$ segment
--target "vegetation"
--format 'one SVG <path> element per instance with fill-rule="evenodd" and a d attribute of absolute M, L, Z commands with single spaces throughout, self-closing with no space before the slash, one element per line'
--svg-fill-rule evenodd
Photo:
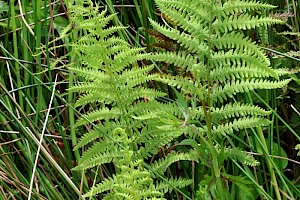
<path fill-rule="evenodd" d="M 0 1 L 1 24 L 0 115 L 0 182 L 0 199 L 227 199 L 300 199 L 299 166 L 299 112 L 300 106 L 297 100 L 300 83 L 297 66 L 299 61 L 299 4 L 295 1 L 248 1 L 238 0 L 222 1 L 180 0 L 104 1 L 76 0 L 54 1 Z"/>

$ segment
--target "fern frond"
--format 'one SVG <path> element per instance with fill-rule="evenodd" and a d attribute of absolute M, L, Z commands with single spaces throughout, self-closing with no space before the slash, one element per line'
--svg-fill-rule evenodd
<path fill-rule="evenodd" d="M 160 191 L 163 191 L 165 193 L 174 191 L 173 190 L 173 188 L 183 188 L 187 186 L 192 184 L 193 182 L 193 180 L 189 179 L 185 179 L 180 177 L 180 178 L 175 179 L 173 178 L 167 180 L 167 182 L 161 182 L 157 184 L 156 189 Z"/>
<path fill-rule="evenodd" d="M 126 105 L 131 104 L 136 100 L 143 98 L 147 98 L 149 100 L 153 100 L 157 97 L 162 97 L 166 95 L 164 92 L 158 92 L 154 90 L 149 88 L 150 89 L 142 88 L 138 88 L 134 90 L 132 90 L 125 95 L 121 95 L 121 98 L 125 98 L 124 99 L 123 103 Z"/>
<path fill-rule="evenodd" d="M 244 50 L 248 51 L 250 55 L 254 55 L 258 58 L 265 63 L 266 67 L 270 65 L 270 62 L 262 50 L 258 48 L 256 44 L 249 39 L 251 38 L 245 37 L 242 33 L 236 32 L 229 32 L 231 33 L 226 33 L 221 36 L 214 36 L 211 38 L 211 42 L 220 50 L 225 49 L 233 49 Z"/>
<path fill-rule="evenodd" d="M 216 53 L 212 54 L 211 61 L 213 63 L 215 67 L 222 66 L 243 67 L 251 67 L 253 66 L 262 70 L 267 73 L 268 73 L 269 76 L 273 76 L 276 77 L 277 75 L 273 69 L 269 67 L 267 63 L 261 62 L 261 60 L 247 51 L 237 49 L 233 50 L 231 48 L 231 50 L 224 52 L 226 51 L 220 51 Z"/>
<path fill-rule="evenodd" d="M 96 29 L 93 33 L 96 35 L 100 35 L 104 38 L 108 37 L 117 32 L 121 30 L 124 30 L 125 28 L 126 27 L 118 26 L 112 26 L 114 27 L 110 27 L 103 30 L 104 29 Z"/>
<path fill-rule="evenodd" d="M 253 16 L 245 13 L 238 16 L 234 15 L 231 15 L 223 20 L 217 19 L 215 21 L 212 25 L 213 29 L 218 33 L 226 33 L 233 30 L 246 30 L 264 26 L 276 24 L 283 22 L 280 20 L 267 17 L 263 17 Z"/>
<path fill-rule="evenodd" d="M 184 69 L 185 68 L 189 66 L 192 66 L 197 63 L 197 59 L 193 56 L 184 52 L 160 52 L 162 53 L 152 54 L 152 55 L 148 57 L 148 59 L 152 59 L 156 61 L 162 61 L 166 63 L 175 64 L 173 65 L 178 66 Z"/>
<path fill-rule="evenodd" d="M 76 122 L 75 127 L 77 127 L 88 124 L 95 121 L 104 119 L 106 120 L 113 119 L 117 119 L 122 116 L 122 111 L 118 108 L 115 107 L 110 109 L 105 107 L 104 108 L 94 111 L 91 112 L 87 114 L 82 116 L 82 118 L 81 118 Z M 85 120 L 88 119 L 89 121 Z"/>
<path fill-rule="evenodd" d="M 118 13 L 114 13 L 105 17 L 100 15 L 101 16 L 94 17 L 87 19 L 84 20 L 84 23 L 77 24 L 79 29 L 84 29 L 90 31 L 91 33 L 95 33 L 94 30 L 97 30 L 95 29 L 100 28 L 100 30 L 105 27 L 105 26 L 109 24 L 109 23 L 117 14 Z M 95 24 L 97 24 L 97 27 L 95 27 Z"/>
<path fill-rule="evenodd" d="M 273 69 L 266 69 L 269 71 L 264 70 L 264 68 L 251 64 L 246 67 L 228 66 L 223 66 L 217 67 L 211 70 L 211 75 L 210 73 L 211 80 L 212 80 L 217 83 L 224 83 L 228 81 L 229 80 L 235 81 L 237 79 L 241 79 L 260 78 L 268 77 L 270 76 L 270 70 L 272 74 L 272 75 L 276 73 L 276 76 L 280 75 L 275 71 L 271 71 Z"/>
<path fill-rule="evenodd" d="M 69 70 L 82 77 L 89 81 L 95 81 L 101 79 L 107 79 L 107 75 L 103 72 L 96 69 L 87 68 L 77 67 L 69 67 Z"/>
<path fill-rule="evenodd" d="M 117 149 L 116 151 L 111 150 L 107 152 L 105 152 L 101 154 L 96 157 L 91 158 L 93 159 L 87 160 L 83 159 L 80 165 L 79 165 L 72 169 L 72 170 L 76 171 L 80 171 L 88 169 L 105 163 L 111 163 L 114 159 L 118 159 L 122 158 L 122 154 L 121 156 L 120 153 Z"/>
<path fill-rule="evenodd" d="M 103 154 L 106 154 L 106 152 L 111 152 L 109 153 L 115 152 L 115 153 L 119 151 L 118 148 L 118 143 L 122 143 L 122 139 L 117 137 L 113 137 L 112 139 L 104 139 L 94 143 L 88 150 L 84 152 L 78 162 L 79 165 L 84 165 L 85 162 L 89 162 L 93 160 L 95 158 L 103 156 Z"/>
<path fill-rule="evenodd" d="M 185 31 L 189 33 L 193 36 L 197 36 L 197 39 L 202 39 L 206 37 L 209 31 L 208 27 L 206 24 L 208 23 L 207 18 L 200 18 L 202 19 L 198 21 L 199 17 L 196 18 L 189 14 L 188 15 L 184 8 L 192 6 L 192 4 L 188 5 L 189 4 L 185 4 L 185 6 L 180 5 L 179 3 L 173 5 L 171 0 L 171 4 L 165 3 L 169 1 L 161 0 L 157 0 L 156 3 L 160 10 L 164 13 L 171 19 L 172 19 L 175 24 L 179 26 Z M 179 2 L 181 1 L 176 1 Z M 186 12 L 181 12 L 184 11 Z"/>
<path fill-rule="evenodd" d="M 190 35 L 183 32 L 181 34 L 179 30 L 173 29 L 171 29 L 164 26 L 159 25 L 158 23 L 150 19 L 149 19 L 151 23 L 154 28 L 168 37 L 174 40 L 178 41 L 179 45 L 183 47 L 190 51 L 190 52 L 199 54 L 204 55 L 208 54 L 208 45 L 202 42 L 200 43 L 198 39 Z"/>
<path fill-rule="evenodd" d="M 96 93 L 95 91 L 95 93 L 83 94 L 79 97 L 74 106 L 75 108 L 77 107 L 86 105 L 92 103 L 97 102 L 106 104 L 110 104 L 116 99 L 112 99 L 108 94 L 107 96 L 105 92 L 100 93 Z"/>
<path fill-rule="evenodd" d="M 183 134 L 183 131 L 179 129 L 175 130 L 166 130 L 162 131 L 158 129 L 152 128 L 150 129 L 143 129 L 141 133 L 141 135 L 137 136 L 136 140 L 134 141 L 138 144 L 143 144 L 143 146 L 138 150 L 139 154 L 142 158 L 146 158 L 151 157 L 152 154 L 156 154 L 161 147 L 165 145 L 170 143 L 173 140 Z"/>
<path fill-rule="evenodd" d="M 220 14 L 221 11 L 222 15 L 222 16 L 235 15 L 233 14 L 247 12 L 258 10 L 267 10 L 272 9 L 277 7 L 269 4 L 252 1 L 242 1 L 232 0 L 228 0 L 221 6 L 216 6 L 215 10 L 215 14 Z"/>
<path fill-rule="evenodd" d="M 215 101 L 220 100 L 218 101 L 224 102 L 222 101 L 229 99 L 227 98 L 232 98 L 238 93 L 240 93 L 252 91 L 256 89 L 272 89 L 281 88 L 289 83 L 291 79 L 284 80 L 280 81 L 271 81 L 259 79 L 253 79 L 251 80 L 237 80 L 232 82 L 228 82 L 225 86 L 219 86 L 215 89 L 212 92 L 211 98 Z"/>
<path fill-rule="evenodd" d="M 105 128 L 101 125 L 97 125 L 97 127 L 96 127 L 92 130 L 84 134 L 80 139 L 77 144 L 74 148 L 74 150 L 76 150 L 86 145 L 90 142 L 97 139 L 101 138 L 103 135 L 99 130 L 99 129 L 103 131 L 103 128 Z"/>
<path fill-rule="evenodd" d="M 138 117 L 136 116 L 146 115 L 150 113 L 154 113 L 159 110 L 163 110 L 165 104 L 155 101 L 135 101 L 137 102 L 133 102 L 133 106 L 127 108 L 128 112 L 130 115 Z"/>
<path fill-rule="evenodd" d="M 198 153 L 195 151 L 193 150 L 187 153 L 178 153 L 180 154 L 172 153 L 168 154 L 165 158 L 154 161 L 150 166 L 152 170 L 158 173 L 163 174 L 171 164 L 175 163 L 182 160 L 197 161 L 198 161 L 199 157 Z"/>
<path fill-rule="evenodd" d="M 177 76 L 166 75 L 162 75 L 162 77 L 159 77 L 154 80 L 156 80 L 174 87 L 179 88 L 177 89 L 182 89 L 184 92 L 189 93 L 196 90 L 198 83 L 194 83 L 191 79 L 192 78 L 187 77 Z"/>
<path fill-rule="evenodd" d="M 99 184 L 95 185 L 92 189 L 93 190 L 91 190 L 85 194 L 84 193 L 84 197 L 90 197 L 100 193 L 102 193 L 106 191 L 110 190 L 117 181 L 117 177 L 114 175 L 111 176 L 113 177 L 109 177 L 103 181 Z"/>
<path fill-rule="evenodd" d="M 266 116 L 272 113 L 270 112 L 272 111 L 266 111 L 263 109 L 257 106 L 248 104 L 243 104 L 238 102 L 236 103 L 230 103 L 225 105 L 220 108 L 212 108 L 211 110 L 213 121 L 222 119 L 226 119 L 236 117 L 243 117 L 248 115 L 257 116 Z"/>
<path fill-rule="evenodd" d="M 161 7 L 163 6 L 170 10 L 172 10 L 176 9 L 177 12 L 181 12 L 181 13 L 180 14 L 204 25 L 208 23 L 207 17 L 209 14 L 207 9 L 206 8 L 210 6 L 208 1 L 196 1 L 176 0 L 170 0 L 166 1 L 162 0 L 158 0 L 158 6 Z M 175 20 L 180 21 L 179 19 L 175 19 Z M 184 12 L 181 11 L 186 11 Z"/>
<path fill-rule="evenodd" d="M 271 122 L 268 120 L 264 118 L 258 117 L 244 117 L 236 119 L 234 121 L 226 123 L 222 125 L 218 125 L 213 127 L 212 129 L 212 133 L 220 136 L 221 135 L 225 135 L 233 133 L 234 131 L 238 131 L 244 129 L 256 127 L 261 126 L 266 126 L 270 124 Z"/>
<path fill-rule="evenodd" d="M 226 158 L 228 158 L 236 160 L 236 161 L 241 163 L 244 164 L 251 166 L 258 166 L 260 163 L 256 160 L 255 160 L 253 156 L 246 152 L 241 150 L 242 149 L 236 148 L 226 148 L 224 152 L 226 156 Z"/>

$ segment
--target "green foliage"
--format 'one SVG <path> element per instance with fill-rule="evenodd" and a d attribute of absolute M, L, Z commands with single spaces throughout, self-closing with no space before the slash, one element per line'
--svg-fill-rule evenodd
<path fill-rule="evenodd" d="M 155 80 L 165 83 L 180 90 L 189 105 L 185 110 L 185 117 L 180 120 L 185 122 L 182 126 L 191 127 L 186 129 L 188 135 L 192 136 L 206 149 L 206 153 L 211 154 L 213 173 L 210 177 L 210 181 L 203 182 L 200 186 L 199 191 L 204 199 L 209 199 L 213 197 L 219 199 L 226 199 L 227 193 L 222 192 L 223 187 L 219 176 L 224 176 L 229 182 L 242 184 L 241 178 L 233 179 L 219 171 L 219 165 L 223 163 L 225 157 L 253 166 L 259 164 L 251 156 L 239 149 L 233 148 L 225 141 L 224 136 L 242 132 L 247 129 L 269 125 L 271 122 L 264 117 L 271 113 L 251 104 L 239 103 L 230 103 L 236 99 L 238 93 L 246 93 L 259 89 L 270 89 L 281 88 L 289 83 L 290 79 L 286 80 L 279 79 L 283 75 L 279 70 L 275 70 L 270 67 L 270 62 L 262 50 L 249 38 L 244 35 L 244 30 L 281 23 L 280 20 L 264 16 L 253 15 L 253 11 L 266 10 L 274 8 L 274 6 L 254 1 L 245 1 L 233 0 L 224 2 L 211 0 L 206 1 L 190 0 L 155 0 L 159 10 L 165 15 L 170 24 L 161 25 L 150 19 L 152 26 L 158 31 L 179 44 L 180 48 L 176 51 L 163 51 L 153 54 L 150 58 L 156 61 L 169 63 L 181 68 L 185 73 L 178 75 L 163 74 Z M 238 188 L 244 192 L 248 199 L 253 199 L 250 192 L 243 187 Z M 202 190 L 210 191 L 211 196 L 205 193 L 201 193 Z M 198 148 L 199 153 L 204 151 Z M 178 110 L 183 110 L 179 105 Z"/>
<path fill-rule="evenodd" d="M 68 29 L 62 32 L 67 35 L 75 31 L 83 32 L 83 36 L 72 42 L 72 53 L 76 54 L 79 65 L 69 64 L 69 70 L 84 80 L 70 88 L 68 92 L 80 94 L 74 106 L 83 108 L 89 105 L 93 105 L 94 109 L 89 111 L 78 119 L 75 125 L 77 129 L 90 123 L 97 124 L 92 129 L 82 136 L 74 150 L 86 148 L 78 162 L 78 166 L 72 169 L 78 171 L 85 170 L 109 163 L 114 165 L 115 173 L 92 188 L 85 196 L 93 196 L 101 193 L 105 199 L 163 199 L 165 193 L 173 191 L 173 187 L 181 188 L 192 183 L 187 179 L 178 178 L 171 179 L 166 183 L 161 182 L 154 178 L 157 173 L 163 175 L 170 165 L 181 160 L 197 160 L 197 153 L 182 153 L 170 154 L 163 159 L 158 159 L 146 169 L 143 160 L 157 154 L 159 149 L 168 144 L 176 138 L 183 134 L 183 131 L 164 127 L 165 121 L 170 121 L 169 116 L 162 117 L 175 105 L 171 103 L 163 104 L 156 99 L 162 97 L 166 94 L 144 86 L 159 76 L 151 73 L 154 65 L 139 66 L 139 61 L 150 55 L 142 52 L 144 48 L 133 48 L 115 33 L 123 27 L 110 26 L 110 23 L 114 15 L 105 16 L 106 10 L 97 15 L 98 8 L 90 1 L 68 1 L 68 7 L 71 18 L 71 23 L 75 25 L 74 30 Z"/>
<path fill-rule="evenodd" d="M 224 138 L 237 132 L 242 132 L 247 129 L 269 125 L 270 121 L 266 117 L 271 113 L 259 107 L 244 103 L 230 103 L 240 93 L 245 93 L 258 89 L 266 89 L 281 88 L 291 80 L 280 80 L 283 71 L 271 69 L 269 60 L 258 46 L 243 34 L 243 30 L 275 24 L 281 21 L 263 16 L 259 17 L 250 14 L 254 11 L 274 8 L 273 6 L 252 1 L 228 1 L 224 3 L 212 1 L 156 0 L 157 6 L 176 27 L 162 25 L 150 19 L 152 26 L 167 37 L 177 42 L 180 46 L 178 51 L 165 51 L 152 54 L 143 53 L 143 48 L 133 48 L 126 42 L 117 36 L 117 31 L 124 29 L 110 24 L 115 15 L 106 15 L 106 10 L 98 14 L 98 8 L 88 1 L 69 2 L 68 7 L 75 31 L 81 32 L 82 36 L 72 42 L 72 53 L 75 53 L 78 60 L 77 66 L 69 63 L 69 69 L 84 80 L 69 88 L 69 92 L 80 94 L 75 106 L 83 108 L 88 105 L 93 105 L 93 109 L 80 117 L 75 125 L 77 129 L 90 123 L 97 124 L 82 137 L 75 149 L 86 148 L 74 170 L 84 170 L 111 163 L 115 169 L 114 174 L 91 188 L 86 197 L 101 194 L 107 199 L 163 199 L 166 192 L 172 192 L 173 187 L 180 188 L 192 184 L 191 180 L 180 178 L 169 179 L 167 184 L 156 179 L 164 175 L 171 166 L 179 161 L 195 161 L 213 170 L 200 182 L 197 194 L 200 197 L 220 199 L 229 198 L 230 194 L 224 191 L 223 182 L 238 186 L 240 194 L 244 194 L 245 198 L 252 198 L 250 189 L 245 186 L 249 184 L 243 177 L 230 175 L 220 170 L 221 166 L 230 159 L 252 167 L 260 164 L 245 151 L 230 145 Z M 158 158 L 149 165 L 145 165 L 145 161 L 158 153 L 159 149 L 169 144 L 180 137 L 193 138 L 196 143 L 186 140 L 186 145 L 190 144 L 191 148 L 183 152 L 171 152 L 163 158 Z M 153 65 L 138 66 L 144 58 L 179 66 L 185 72 L 175 76 L 168 74 L 160 75 L 152 73 Z M 145 87 L 149 81 L 158 81 L 178 89 L 182 92 L 174 91 L 177 98 L 175 102 L 163 103 L 157 100 L 167 94 Z M 62 35 L 72 32 L 71 27 L 67 27 Z"/>

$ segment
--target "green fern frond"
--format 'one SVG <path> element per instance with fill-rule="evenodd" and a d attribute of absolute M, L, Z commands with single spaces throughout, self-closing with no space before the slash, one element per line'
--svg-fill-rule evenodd
<path fill-rule="evenodd" d="M 228 0 L 221 6 L 216 6 L 215 11 L 216 14 L 218 14 L 221 12 L 223 16 L 233 15 L 237 13 L 240 13 L 253 11 L 258 10 L 266 10 L 275 8 L 277 7 L 269 4 L 252 1 L 244 1 L 232 0 Z"/>
<path fill-rule="evenodd" d="M 210 7 L 209 2 L 205 1 L 196 1 L 176 0 L 167 0 L 169 1 L 157 0 L 159 1 L 155 1 L 158 3 L 159 7 L 163 7 L 163 6 L 173 11 L 176 9 L 176 12 L 185 11 L 185 13 L 179 13 L 186 16 L 193 20 L 201 23 L 202 24 L 207 24 L 208 22 L 207 17 L 209 14 L 207 10 L 205 8 Z M 176 19 L 174 20 L 178 20 L 179 21 L 180 20 Z"/>
<path fill-rule="evenodd" d="M 227 98 L 232 98 L 238 93 L 242 93 L 252 91 L 256 89 L 272 89 L 281 88 L 289 83 L 291 79 L 284 80 L 280 81 L 271 81 L 259 79 L 252 79 L 250 80 L 237 80 L 232 82 L 228 82 L 225 86 L 219 86 L 212 91 L 212 93 L 211 98 L 215 101 L 220 100 L 218 101 L 224 102 L 222 101 L 229 99 Z"/>
<path fill-rule="evenodd" d="M 170 86 L 177 87 L 175 88 L 182 89 L 184 92 L 191 93 L 193 90 L 194 92 L 199 84 L 198 83 L 194 83 L 191 79 L 192 78 L 187 77 L 177 76 L 166 75 L 162 75 L 162 77 L 159 77 L 154 80 L 156 80 L 169 85 Z"/>
<path fill-rule="evenodd" d="M 237 79 L 241 79 L 260 78 L 269 77 L 270 75 L 269 71 L 271 70 L 271 69 L 267 71 L 262 68 L 259 67 L 252 64 L 246 67 L 226 66 L 217 67 L 211 70 L 211 80 L 212 80 L 217 83 L 224 83 L 228 81 L 229 80 L 235 81 Z M 276 74 L 278 77 L 278 73 L 276 71 L 272 71 L 272 74 Z"/>
<path fill-rule="evenodd" d="M 173 190 L 173 188 L 183 188 L 187 186 L 192 184 L 193 182 L 193 180 L 189 179 L 179 178 L 173 179 L 175 178 L 171 178 L 167 180 L 167 184 L 166 182 L 161 182 L 157 184 L 156 189 L 160 191 L 163 191 L 165 193 L 174 191 Z M 171 185 L 172 187 L 169 186 Z"/>
<path fill-rule="evenodd" d="M 260 117 L 241 117 L 243 118 L 234 119 L 234 121 L 226 123 L 222 125 L 218 125 L 213 127 L 212 129 L 212 133 L 221 136 L 219 135 L 224 135 L 231 134 L 235 131 L 238 131 L 244 129 L 256 127 L 261 126 L 266 126 L 270 124 L 271 122 L 268 120 L 264 118 Z"/>
<path fill-rule="evenodd" d="M 143 158 L 145 158 L 152 157 L 150 156 L 157 153 L 159 148 L 165 145 L 170 143 L 173 140 L 183 134 L 183 130 L 178 129 L 176 130 L 166 130 L 162 131 L 158 129 L 153 128 L 151 129 L 143 129 L 140 136 L 137 136 L 135 142 L 140 145 L 143 144 L 143 145 L 139 150 L 139 155 Z"/>
<path fill-rule="evenodd" d="M 113 119 L 117 119 L 121 117 L 122 113 L 122 111 L 118 108 L 115 107 L 110 109 L 106 107 L 103 108 L 95 111 L 93 111 L 85 115 L 76 122 L 75 127 L 77 127 L 88 124 L 95 121 L 104 119 L 106 120 Z M 85 120 L 88 119 L 89 121 Z"/>
<path fill-rule="evenodd" d="M 267 17 L 263 17 L 253 16 L 250 15 L 245 13 L 237 16 L 236 15 L 232 15 L 227 18 L 223 20 L 217 19 L 215 21 L 212 25 L 213 29 L 218 33 L 225 33 L 229 32 L 233 30 L 246 30 L 264 26 L 266 26 L 281 23 L 282 21 L 280 20 Z"/>
<path fill-rule="evenodd" d="M 181 32 L 175 29 L 171 29 L 164 26 L 159 25 L 158 23 L 150 19 L 149 19 L 151 23 L 154 28 L 168 37 L 179 42 L 180 45 L 188 50 L 193 53 L 204 54 L 208 54 L 208 47 L 205 43 L 201 42 L 201 44 L 198 39 L 190 35 L 183 32 Z"/>
<path fill-rule="evenodd" d="M 69 67 L 69 70 L 82 77 L 89 81 L 95 81 L 100 79 L 104 79 L 108 76 L 105 73 L 96 69 L 87 68 L 77 67 Z"/>
<path fill-rule="evenodd" d="M 213 64 L 217 67 L 218 66 L 226 66 L 231 65 L 239 67 L 245 67 L 249 65 L 250 66 L 254 65 L 268 72 L 272 75 L 272 74 L 276 75 L 276 73 L 270 68 L 268 68 L 268 65 L 260 60 L 259 58 L 252 54 L 247 51 L 245 51 L 241 49 L 237 49 L 233 50 L 232 49 L 228 51 L 222 51 L 222 50 L 218 52 L 213 54 L 211 60 Z"/>
<path fill-rule="evenodd" d="M 192 36 L 196 36 L 200 39 L 205 38 L 208 34 L 209 30 L 207 25 L 206 25 L 208 21 L 206 19 L 208 18 L 203 17 L 199 20 L 197 20 L 201 17 L 196 18 L 186 12 L 181 12 L 184 10 L 188 7 L 192 7 L 192 4 L 183 6 L 177 3 L 178 4 L 173 4 L 171 0 L 171 4 L 165 3 L 169 1 L 159 0 L 157 0 L 156 3 L 160 10 L 164 13 L 171 19 L 172 19 L 175 24 L 181 27 L 184 31 L 189 32 Z M 181 1 L 176 1 L 179 2 Z"/>
<path fill-rule="evenodd" d="M 100 130 L 104 131 L 103 130 L 104 127 L 101 125 L 97 125 L 97 127 L 94 127 L 96 128 L 84 134 L 80 139 L 78 143 L 74 148 L 74 150 L 76 150 L 86 145 L 90 142 L 97 139 L 101 138 L 104 135 L 98 130 Z"/>
<path fill-rule="evenodd" d="M 189 54 L 184 53 L 186 52 L 163 52 L 158 54 L 153 54 L 146 59 L 153 59 L 157 61 L 164 61 L 162 62 L 173 64 L 182 68 L 187 68 L 185 67 L 191 66 L 197 63 L 197 59 Z"/>
<path fill-rule="evenodd" d="M 105 38 L 110 36 L 115 33 L 121 30 L 123 30 L 126 28 L 122 26 L 112 26 L 114 27 L 110 27 L 103 30 L 104 29 L 96 29 L 94 32 L 95 35 L 100 35 Z"/>
<path fill-rule="evenodd" d="M 95 93 L 83 94 L 79 97 L 74 106 L 75 108 L 77 107 L 86 105 L 92 103 L 99 102 L 97 103 L 111 104 L 115 99 L 110 98 L 108 94 L 107 96 L 105 92 L 101 92 L 103 93 Z"/>
<path fill-rule="evenodd" d="M 152 170 L 158 173 L 163 174 L 171 164 L 175 163 L 182 160 L 197 161 L 198 161 L 199 157 L 198 153 L 196 151 L 192 150 L 187 153 L 172 153 L 168 154 L 165 158 L 154 161 L 150 166 Z"/>
<path fill-rule="evenodd" d="M 109 177 L 103 181 L 99 184 L 95 185 L 95 187 L 92 187 L 94 188 L 87 193 L 83 195 L 85 196 L 83 197 L 90 197 L 100 193 L 102 193 L 111 189 L 115 183 L 116 181 L 117 183 L 116 178 L 116 176 L 114 175 L 111 176 L 113 177 Z"/>
<path fill-rule="evenodd" d="M 117 148 L 118 143 L 122 142 L 123 141 L 119 138 L 111 138 L 115 141 L 111 141 L 111 139 L 107 139 L 101 140 L 100 141 L 93 144 L 88 150 L 83 153 L 81 158 L 78 162 L 79 165 L 83 165 L 85 162 L 89 162 L 88 163 L 98 157 L 102 157 L 106 152 L 111 152 L 109 153 L 115 152 L 115 154 L 118 150 L 118 146 Z"/>
<path fill-rule="evenodd" d="M 83 159 L 81 165 L 79 165 L 73 168 L 72 170 L 76 171 L 80 171 L 88 169 L 99 165 L 107 163 L 111 163 L 114 159 L 118 159 L 122 158 L 122 154 L 121 156 L 120 153 L 117 149 L 116 151 L 111 150 L 107 152 L 101 154 L 96 157 L 91 158 L 93 159 L 87 160 Z"/>
<path fill-rule="evenodd" d="M 242 33 L 236 32 L 229 32 L 231 33 L 226 33 L 221 36 L 215 36 L 211 38 L 211 42 L 220 50 L 227 48 L 228 49 L 243 49 L 249 52 L 250 55 L 254 55 L 260 59 L 262 61 L 268 66 L 270 65 L 270 62 L 262 50 L 258 48 L 256 44 L 249 39 L 251 38 L 245 37 Z"/>
<path fill-rule="evenodd" d="M 83 29 L 88 30 L 92 33 L 95 33 L 94 30 L 99 29 L 101 30 L 102 29 L 109 24 L 109 22 L 113 20 L 113 19 L 117 14 L 118 13 L 114 13 L 105 17 L 105 16 L 100 14 L 99 16 L 90 18 L 84 20 L 84 23 L 80 23 L 78 26 L 79 29 Z M 98 26 L 96 28 L 95 26 L 95 22 Z"/>
<path fill-rule="evenodd" d="M 127 108 L 128 112 L 128 113 L 132 115 L 134 117 L 136 117 L 149 114 L 149 113 L 153 113 L 153 117 L 155 114 L 155 113 L 163 108 L 165 104 L 155 101 L 137 101 L 133 103 L 133 106 Z"/>
<path fill-rule="evenodd" d="M 122 98 L 124 98 L 124 100 L 123 102 L 125 105 L 132 104 L 133 101 L 143 98 L 147 98 L 149 100 L 153 100 L 157 97 L 162 97 L 166 95 L 164 92 L 158 92 L 154 90 L 149 88 L 150 89 L 144 88 L 138 88 L 134 90 L 130 90 L 132 91 L 127 93 L 129 94 L 125 95 L 121 95 Z M 126 99 L 127 98 L 129 99 Z"/>
<path fill-rule="evenodd" d="M 266 116 L 272 113 L 270 112 L 272 111 L 266 111 L 263 109 L 257 106 L 248 104 L 243 104 L 238 102 L 236 103 L 229 103 L 224 106 L 220 107 L 222 108 L 217 108 L 215 107 L 211 109 L 211 110 L 213 121 L 222 119 L 226 119 L 236 117 L 243 117 L 248 115 L 257 116 Z"/>
<path fill-rule="evenodd" d="M 236 161 L 241 163 L 244 164 L 251 166 L 258 166 L 260 163 L 256 160 L 255 160 L 253 156 L 246 152 L 241 150 L 242 149 L 236 148 L 226 148 L 224 152 L 226 156 L 226 158 L 228 158 L 236 160 Z"/>

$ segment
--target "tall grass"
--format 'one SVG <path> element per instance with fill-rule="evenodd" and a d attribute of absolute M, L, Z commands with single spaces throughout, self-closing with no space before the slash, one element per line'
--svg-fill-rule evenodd
<path fill-rule="evenodd" d="M 70 50 L 68 45 L 72 38 L 51 42 L 58 38 L 63 28 L 68 25 L 68 14 L 62 1 L 47 1 L 11 0 L 7 2 L 1 1 L 0 18 L 1 62 L 0 77 L 0 199 L 27 199 L 32 192 L 32 199 L 80 199 L 82 194 L 93 184 L 93 173 L 84 177 L 80 174 L 71 171 L 79 157 L 79 151 L 72 151 L 78 137 L 82 134 L 73 128 L 74 121 L 80 113 L 72 107 L 75 98 L 72 94 L 64 95 L 66 89 L 76 81 L 71 73 L 59 66 L 71 62 L 77 62 L 71 56 L 61 60 L 54 65 L 51 65 L 56 59 L 63 56 Z M 239 135 L 233 135 L 228 139 L 233 145 L 250 152 L 261 162 L 260 166 L 253 168 L 242 166 L 234 161 L 228 163 L 224 168 L 236 175 L 243 174 L 258 185 L 263 186 L 264 191 L 257 190 L 257 196 L 277 199 L 278 195 L 286 199 L 300 199 L 299 181 L 300 173 L 299 159 L 294 148 L 299 141 L 300 116 L 296 112 L 300 110 L 299 95 L 299 86 L 300 82 L 298 74 L 290 75 L 295 81 L 286 88 L 284 93 L 280 93 L 276 90 L 267 92 L 257 92 L 238 97 L 248 102 L 260 104 L 274 113 L 270 118 L 274 123 L 264 130 L 254 130 L 248 133 L 248 141 L 244 141 Z M 299 12 L 300 4 L 294 0 L 269 0 L 264 2 L 279 6 L 273 13 L 264 13 L 286 19 L 286 24 L 268 29 L 263 29 L 249 32 L 250 37 L 259 42 L 269 55 L 273 66 L 291 71 L 298 71 L 300 53 L 299 26 L 300 17 Z M 136 0 L 130 1 L 98 0 L 99 5 L 106 6 L 111 13 L 119 12 L 113 23 L 128 27 L 127 31 L 118 33 L 134 46 L 143 46 L 147 52 L 154 51 L 155 41 L 151 35 L 148 17 L 157 21 L 166 20 L 158 14 L 153 0 Z M 172 166 L 168 172 L 170 177 L 179 171 L 188 177 L 190 172 L 194 182 L 193 186 L 186 189 L 185 193 L 193 199 L 199 182 L 205 173 L 200 167 L 195 164 L 192 169 L 180 168 L 181 163 L 176 166 Z M 103 178 L 112 173 L 108 166 L 100 166 L 100 173 Z M 35 173 L 32 173 L 36 156 L 38 161 Z M 237 195 L 233 186 L 231 197 L 236 200 Z M 41 144 L 39 143 L 43 129 L 45 124 L 45 133 Z M 48 108 L 51 102 L 51 94 L 55 90 L 53 101 L 48 112 Z M 180 193 L 176 192 L 174 198 L 181 199 Z M 33 175 L 33 187 L 30 189 L 30 182 Z M 170 98 L 174 95 L 172 91 L 164 90 L 170 94 Z M 166 66 L 157 66 L 158 72 Z M 57 75 L 57 84 L 54 88 L 54 79 Z M 173 73 L 178 73 L 173 69 L 167 69 Z M 174 143 L 169 145 L 173 148 L 177 148 Z M 71 37 L 81 37 L 79 33 Z M 41 147 L 41 154 L 36 153 Z M 260 148 L 260 144 L 265 148 Z"/>

